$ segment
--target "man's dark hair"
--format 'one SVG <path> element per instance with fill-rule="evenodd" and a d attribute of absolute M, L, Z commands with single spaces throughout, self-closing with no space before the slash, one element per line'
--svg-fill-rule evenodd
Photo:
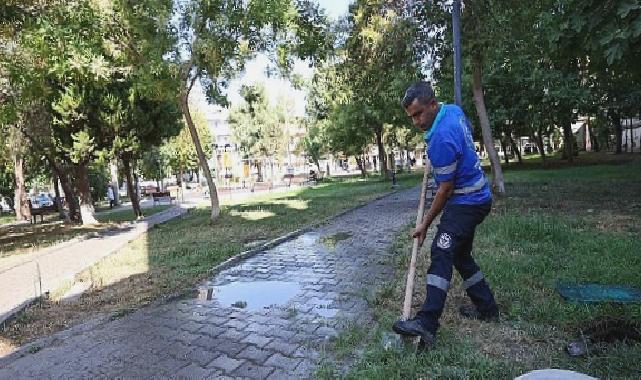
<path fill-rule="evenodd" d="M 430 83 L 423 81 L 413 83 L 413 84 L 408 87 L 402 100 L 402 106 L 405 108 L 409 107 L 413 102 L 416 99 L 421 103 L 425 104 L 432 100 L 435 96 L 434 91 Z"/>

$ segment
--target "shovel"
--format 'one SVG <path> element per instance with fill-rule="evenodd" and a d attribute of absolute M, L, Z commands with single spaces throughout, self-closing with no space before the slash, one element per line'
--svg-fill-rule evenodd
<path fill-rule="evenodd" d="M 420 249 L 418 238 L 413 238 L 413 244 L 411 258 L 408 270 L 401 320 L 406 320 L 410 317 L 416 267 L 417 256 Z M 428 179 L 431 169 L 431 165 L 428 160 L 424 172 L 416 222 L 416 228 L 421 223 L 424 214 L 426 193 L 427 193 Z M 386 334 L 383 338 L 384 347 L 388 349 L 393 347 L 400 348 L 400 338 L 405 344 L 410 344 L 417 348 L 420 338 Z"/>

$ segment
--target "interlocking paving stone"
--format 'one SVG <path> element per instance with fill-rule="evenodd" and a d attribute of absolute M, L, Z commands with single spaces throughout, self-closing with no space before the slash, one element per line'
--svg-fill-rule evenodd
<path fill-rule="evenodd" d="M 250 363 L 246 362 L 236 369 L 233 373 L 234 376 L 239 376 L 243 378 L 258 379 L 263 379 L 267 378 L 274 369 L 273 367 L 268 367 L 257 365 Z"/>
<path fill-rule="evenodd" d="M 272 339 L 262 335 L 256 334 L 250 334 L 240 342 L 244 343 L 255 344 L 255 345 L 260 346 L 264 346 L 268 344 Z"/>
<path fill-rule="evenodd" d="M 276 353 L 265 361 L 264 365 L 273 367 L 277 367 L 289 372 L 293 372 L 302 362 L 302 359 L 285 357 L 279 353 Z"/>
<path fill-rule="evenodd" d="M 240 359 L 235 359 L 224 354 L 217 358 L 212 361 L 207 367 L 213 367 L 221 369 L 226 373 L 229 374 L 241 365 L 243 364 L 244 360 Z"/>
<path fill-rule="evenodd" d="M 210 350 L 198 347 L 191 350 L 187 359 L 203 367 L 205 367 L 211 363 L 215 359 L 221 355 L 220 352 Z"/>
<path fill-rule="evenodd" d="M 271 349 L 286 355 L 290 355 L 294 352 L 295 352 L 299 345 L 287 342 L 280 340 L 275 340 L 271 342 L 264 348 Z"/>
<path fill-rule="evenodd" d="M 237 357 L 247 359 L 259 364 L 262 364 L 266 359 L 274 354 L 274 351 L 258 348 L 254 346 L 249 346 L 237 354 Z"/>
<path fill-rule="evenodd" d="M 206 369 L 198 365 L 194 364 L 190 364 L 189 366 L 185 367 L 178 371 L 175 375 L 176 379 L 184 380 L 201 379 L 206 379 L 215 378 L 215 371 Z"/>
<path fill-rule="evenodd" d="M 329 343 L 325 341 L 355 320 L 368 324 L 372 319 L 366 299 L 379 286 L 393 277 L 393 269 L 387 264 L 391 258 L 388 249 L 396 233 L 415 218 L 418 199 L 418 189 L 396 193 L 344 214 L 324 225 L 258 254 L 222 271 L 206 282 L 206 286 L 217 286 L 237 282 L 252 282 L 260 278 L 297 283 L 301 290 L 292 298 L 269 308 L 256 310 L 234 308 L 214 301 L 185 299 L 145 308 L 114 321 L 102 320 L 90 321 L 54 335 L 55 345 L 44 339 L 39 345 L 44 348 L 34 353 L 0 358 L 0 378 L 168 378 L 268 378 L 272 379 L 305 378 L 313 375 L 314 367 Z M 322 237 L 345 232 L 350 236 L 331 247 L 325 246 Z"/>

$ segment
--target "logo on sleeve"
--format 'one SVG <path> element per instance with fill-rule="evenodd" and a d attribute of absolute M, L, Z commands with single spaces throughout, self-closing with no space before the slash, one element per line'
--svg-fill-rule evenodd
<path fill-rule="evenodd" d="M 448 233 L 444 232 L 442 233 L 441 233 L 437 241 L 437 247 L 441 248 L 442 249 L 447 249 L 451 247 L 451 242 L 452 238 L 451 237 Z"/>

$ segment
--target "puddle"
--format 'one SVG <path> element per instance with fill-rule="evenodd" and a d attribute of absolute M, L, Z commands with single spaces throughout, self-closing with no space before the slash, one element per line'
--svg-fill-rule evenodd
<path fill-rule="evenodd" d="M 281 306 L 285 304 L 300 291 L 300 285 L 295 282 L 271 281 L 257 281 L 255 282 L 236 282 L 221 286 L 214 287 L 213 295 L 213 299 L 218 301 L 223 307 L 235 307 L 244 309 L 250 311 L 255 311 L 275 306 Z"/>
<path fill-rule="evenodd" d="M 353 236 L 349 233 L 344 232 L 340 232 L 332 235 L 326 235 L 321 237 L 320 240 L 324 245 L 332 250 L 334 250 L 335 249 L 338 242 L 345 240 Z"/>

